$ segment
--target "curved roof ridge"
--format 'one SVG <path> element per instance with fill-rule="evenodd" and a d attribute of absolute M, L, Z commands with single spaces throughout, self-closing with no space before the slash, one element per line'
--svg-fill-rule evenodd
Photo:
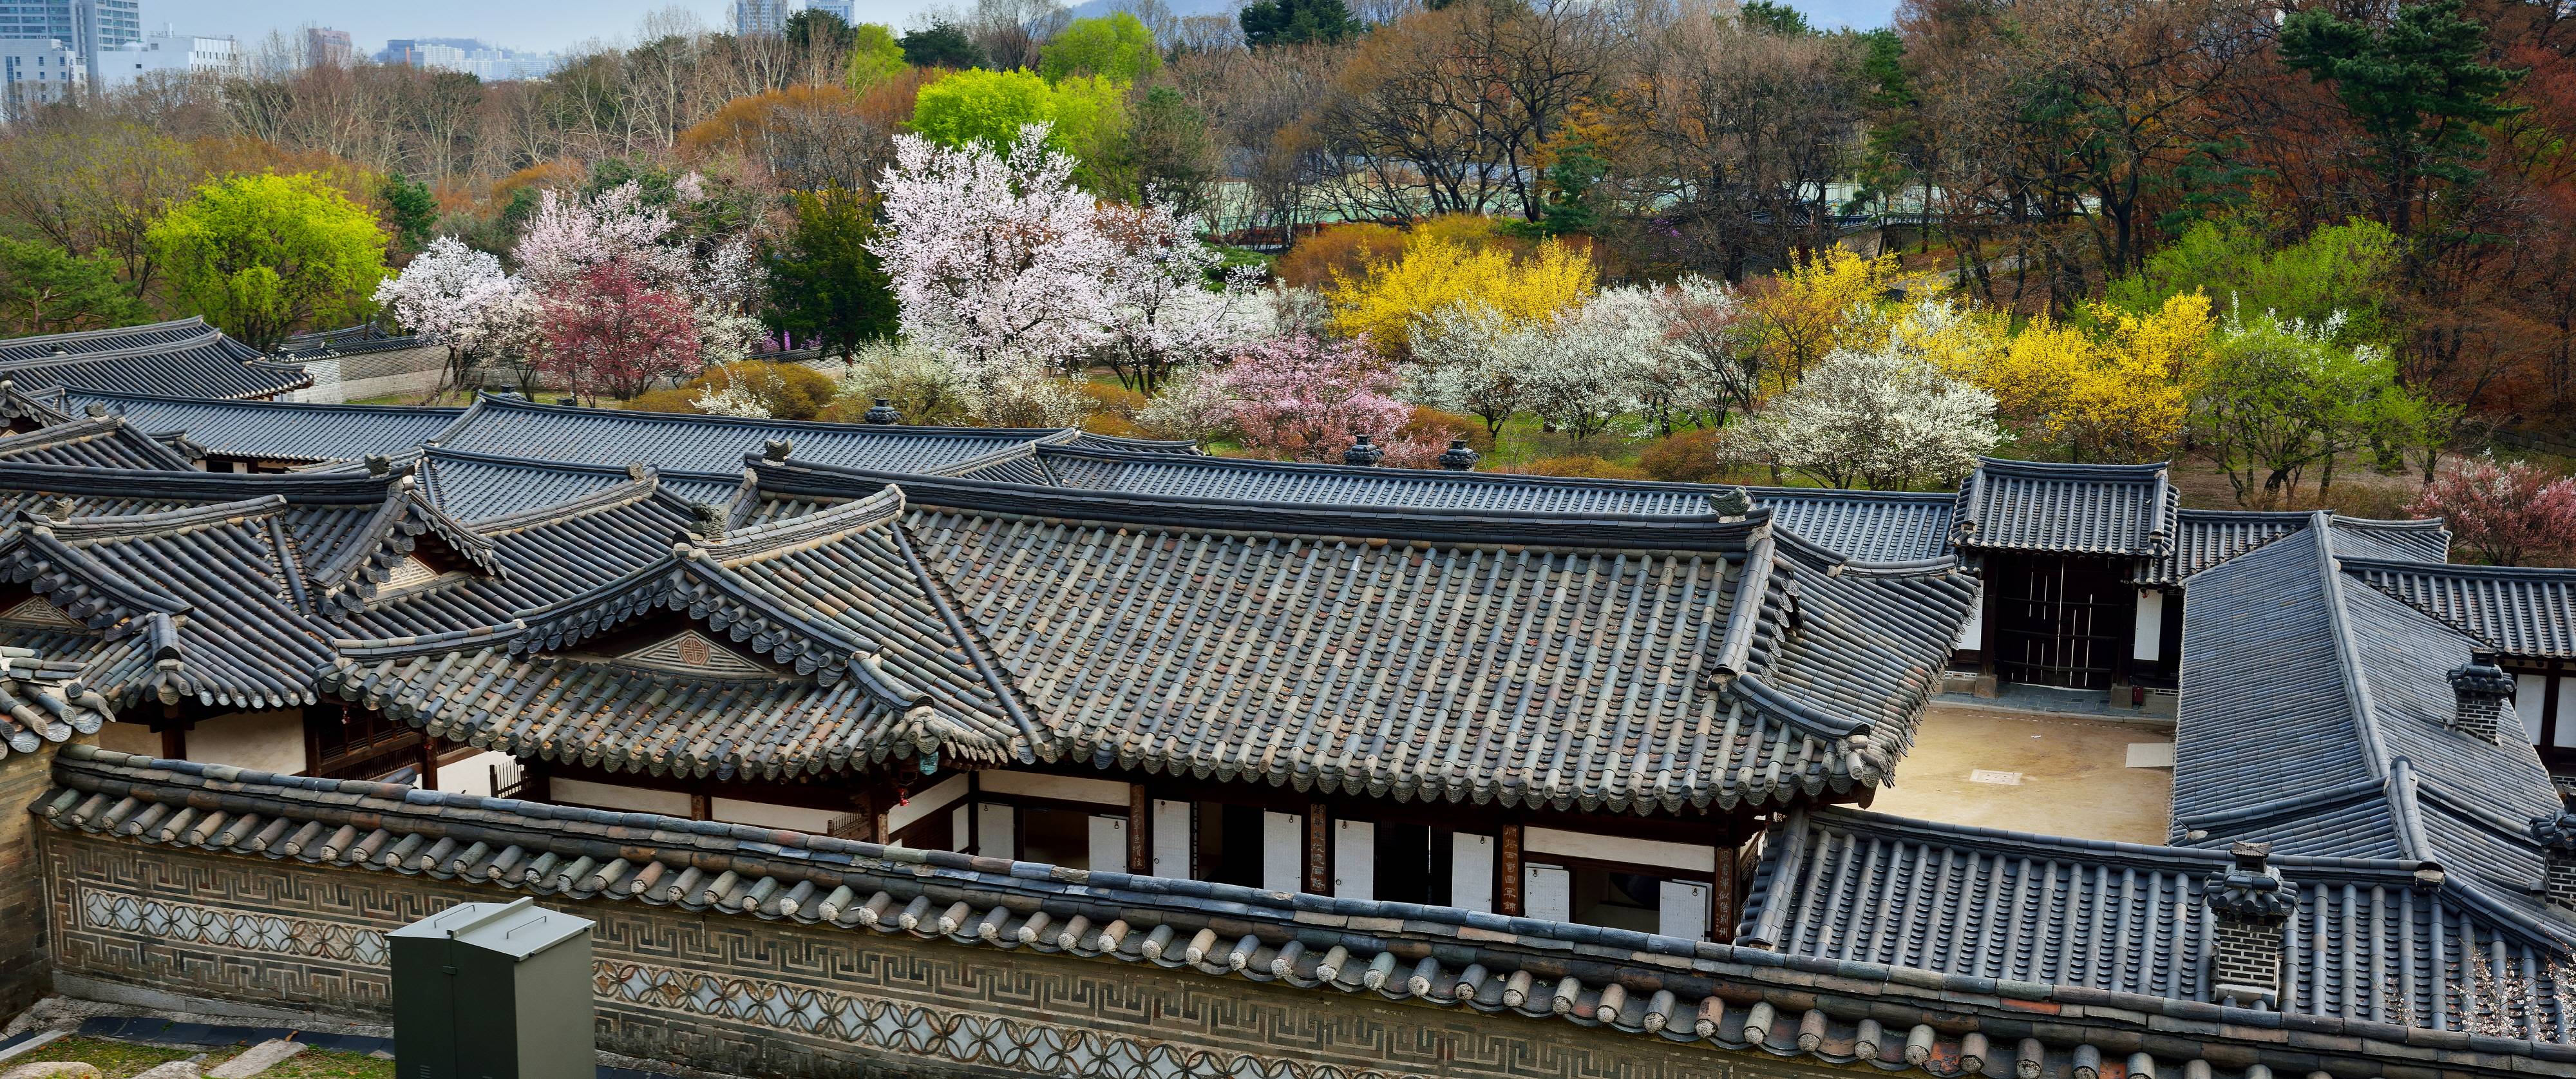
<path fill-rule="evenodd" d="M 1147 494 L 876 471 L 794 460 L 749 463 L 763 491 L 855 497 L 891 484 L 905 487 L 910 503 L 984 513 L 1233 534 L 1266 533 L 1306 535 L 1322 539 L 1405 539 L 1457 545 L 1521 545 L 1578 549 L 1617 548 L 1731 553 L 1748 549 L 1756 533 L 1768 530 L 1771 509 L 1758 507 L 1743 519 L 1725 520 L 1713 513 L 1695 516 L 1524 512 L 1218 499 L 1189 495 Z"/>
<path fill-rule="evenodd" d="M 205 325 L 203 316 L 192 315 L 187 317 L 144 324 L 98 329 L 23 336 L 0 339 L 0 346 L 15 347 L 50 341 L 85 340 L 127 334 L 143 333 L 192 325 Z"/>
<path fill-rule="evenodd" d="M 561 521 L 575 519 L 618 508 L 651 498 L 662 490 L 660 472 L 648 466 L 629 466 L 627 481 L 558 502 L 499 514 L 466 522 L 467 526 L 485 537 L 500 536 Z"/>
<path fill-rule="evenodd" d="M 118 438 L 135 453 L 172 471 L 197 471 L 195 462 L 183 456 L 170 445 L 134 426 L 124 416 L 110 415 L 72 417 L 24 432 L 0 434 L 0 457 L 14 456 L 23 450 L 69 445 L 101 438 Z"/>
<path fill-rule="evenodd" d="M 2340 577 L 2328 511 L 2315 511 L 2310 528 L 2322 571 L 2312 579 L 2325 600 L 2323 607 L 2356 737 L 2370 773 L 2385 782 L 2391 775 L 2391 759 L 2377 724 L 2375 700 L 2361 668 L 2345 598 L 2337 585 Z M 2398 838 L 2414 854 L 2413 843 L 2420 840 L 2420 821 L 2411 820 L 2399 823 Z"/>
<path fill-rule="evenodd" d="M 230 501 L 209 503 L 139 514 L 85 516 L 57 519 L 20 511 L 25 526 L 47 533 L 68 544 L 111 541 L 137 537 L 173 534 L 223 523 L 231 520 L 263 516 L 283 511 L 290 503 L 283 495 L 271 494 Z"/>
<path fill-rule="evenodd" d="M 2002 474 L 2054 478 L 2143 481 L 2168 475 L 2171 461 L 2128 464 L 2111 464 L 2025 460 L 1979 455 L 1977 468 Z"/>
<path fill-rule="evenodd" d="M 709 426 L 804 429 L 968 439 L 993 439 L 1006 436 L 1071 438 L 1079 434 L 1079 428 L 1001 428 L 855 424 L 827 421 L 722 416 L 699 413 L 665 413 L 546 404 L 508 393 L 483 394 L 459 416 L 459 422 L 431 441 L 435 444 L 455 434 L 477 409 L 510 410 L 574 416 L 590 419 Z"/>
<path fill-rule="evenodd" d="M 345 668 L 355 665 L 353 661 L 358 658 L 379 659 L 454 650 L 462 647 L 501 644 L 527 629 L 525 621 L 513 620 L 495 625 L 464 628 L 437 633 L 385 638 L 333 638 L 330 642 L 342 659 L 335 666 Z"/>
<path fill-rule="evenodd" d="M 889 485 L 874 493 L 809 514 L 784 518 L 728 531 L 720 538 L 692 543 L 698 551 L 720 564 L 730 567 L 835 539 L 850 533 L 883 527 L 901 515 L 906 507 L 902 487 Z"/>
<path fill-rule="evenodd" d="M 374 504 L 384 500 L 385 478 L 353 470 L 280 473 L 239 473 L 107 468 L 0 460 L 0 488 L 161 499 L 227 501 L 274 493 L 296 504 Z"/>
<path fill-rule="evenodd" d="M 2336 559 L 2347 573 L 2358 577 L 2363 570 L 2383 570 L 2413 574 L 2556 583 L 2576 585 L 2576 568 L 2507 566 L 2443 562 L 2421 562 L 2411 560 L 2345 556 Z"/>
<path fill-rule="evenodd" d="M 1759 501 L 1769 496 L 1864 501 L 1909 502 L 1946 502 L 1954 498 L 1951 492 L 1888 491 L 1774 486 L 1612 478 L 1565 477 L 1518 473 L 1346 465 L 1328 462 L 1280 461 L 1260 458 L 1162 453 L 1080 443 L 1038 445 L 1034 449 L 1039 457 L 1069 456 L 1095 460 L 1218 469 L 1230 468 L 1432 482 L 1454 482 L 1560 488 L 1625 490 L 1710 495 L 1741 489 Z"/>
<path fill-rule="evenodd" d="M 58 388 L 64 392 L 84 397 L 197 406 L 223 406 L 273 410 L 333 413 L 368 413 L 398 415 L 457 415 L 466 411 L 465 407 L 373 404 L 205 398 L 127 390 L 99 389 L 68 383 Z"/>

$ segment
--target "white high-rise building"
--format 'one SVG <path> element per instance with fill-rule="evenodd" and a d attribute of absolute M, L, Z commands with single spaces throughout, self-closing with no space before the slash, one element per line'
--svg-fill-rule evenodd
<path fill-rule="evenodd" d="M 58 39 L 0 38 L 0 122 L 15 120 L 33 109 L 83 93 L 88 83 L 86 62 L 78 50 Z"/>
<path fill-rule="evenodd" d="M 245 55 L 235 38 L 181 33 L 168 26 L 164 30 L 147 34 L 139 42 L 102 51 L 94 67 L 99 74 L 94 84 L 103 92 L 128 86 L 155 73 L 169 72 L 178 77 L 231 77 L 243 74 Z"/>
<path fill-rule="evenodd" d="M 732 30 L 738 36 L 768 35 L 773 36 L 783 35 L 789 11 L 789 0 L 734 0 L 732 11 Z"/>
<path fill-rule="evenodd" d="M 92 65 L 100 52 L 141 40 L 139 0 L 0 0 L 0 39 L 39 42 L 50 40 L 59 42 L 82 58 L 86 81 L 96 82 L 103 74 Z"/>

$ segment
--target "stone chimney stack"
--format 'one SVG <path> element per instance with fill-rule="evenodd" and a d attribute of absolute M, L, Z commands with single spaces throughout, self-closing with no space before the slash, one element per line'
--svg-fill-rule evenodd
<path fill-rule="evenodd" d="M 2204 879 L 2204 900 L 2215 918 L 2215 935 L 2211 943 L 2212 1002 L 2243 1007 L 2277 1008 L 2285 953 L 2285 925 L 2295 905 L 2295 891 L 2268 866 L 2269 843 L 2236 842 L 2231 848 L 2235 865 Z"/>
<path fill-rule="evenodd" d="M 1472 471 L 1479 460 L 1480 455 L 1468 445 L 1467 440 L 1463 438 L 1452 438 L 1448 447 L 1438 458 L 1438 464 L 1443 470 Z"/>
<path fill-rule="evenodd" d="M 1373 444 L 1370 434 L 1354 432 L 1354 442 L 1345 452 L 1343 460 L 1346 465 L 1368 467 L 1377 465 L 1384 458 L 1384 451 Z"/>
<path fill-rule="evenodd" d="M 2563 808 L 2559 814 L 2534 817 L 2528 833 L 2544 851 L 2544 890 L 2547 901 L 2563 910 L 2576 912 L 2576 813 Z"/>
<path fill-rule="evenodd" d="M 2475 651 L 2467 663 L 2449 672 L 2449 679 L 2455 690 L 2457 706 L 2450 726 L 2466 734 L 2492 742 L 2499 741 L 2501 732 L 2506 729 L 2515 686 L 2514 679 L 2503 672 L 2497 664 L 2498 656 L 2492 652 Z M 2518 718 L 2511 720 L 2512 729 L 2519 729 L 2520 723 Z"/>
<path fill-rule="evenodd" d="M 900 421 L 901 415 L 891 404 L 890 399 L 883 397 L 875 397 L 871 408 L 863 414 L 863 422 L 874 425 L 893 425 Z"/>

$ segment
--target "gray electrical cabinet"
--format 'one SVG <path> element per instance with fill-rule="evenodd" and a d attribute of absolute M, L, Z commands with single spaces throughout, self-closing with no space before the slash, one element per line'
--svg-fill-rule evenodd
<path fill-rule="evenodd" d="M 390 933 L 397 1079 L 592 1079 L 596 1070 L 590 921 L 535 906 L 531 898 L 507 903 L 463 903 Z"/>

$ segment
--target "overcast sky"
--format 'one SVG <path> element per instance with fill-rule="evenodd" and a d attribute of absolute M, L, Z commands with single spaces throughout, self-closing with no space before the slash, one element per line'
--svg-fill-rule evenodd
<path fill-rule="evenodd" d="M 250 43 L 274 29 L 293 30 L 309 24 L 349 30 L 360 49 L 371 53 L 393 37 L 465 37 L 531 51 L 558 50 L 589 41 L 630 42 L 645 13 L 675 6 L 690 10 L 712 29 L 723 27 L 730 0 L 222 0 L 141 0 L 143 23 L 152 30 L 172 23 L 179 31 L 232 35 Z M 1825 26 L 1883 24 L 1895 0 L 1795 0 L 1795 5 Z M 901 26 L 907 18 L 934 4 L 934 0 L 856 0 L 860 19 Z"/>

